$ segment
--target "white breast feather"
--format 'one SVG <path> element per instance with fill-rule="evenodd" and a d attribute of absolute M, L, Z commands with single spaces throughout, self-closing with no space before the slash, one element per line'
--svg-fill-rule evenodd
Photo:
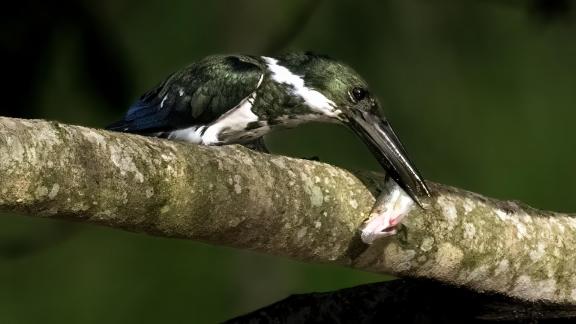
<path fill-rule="evenodd" d="M 254 103 L 256 96 L 255 92 L 244 99 L 235 107 L 222 116 L 208 127 L 202 138 L 202 144 L 207 145 L 213 145 L 221 143 L 218 136 L 221 132 L 225 130 L 228 132 L 240 132 L 244 130 L 249 123 L 258 121 L 258 116 L 253 113 L 251 109 Z"/>
<path fill-rule="evenodd" d="M 246 126 L 252 122 L 258 121 L 258 116 L 253 113 L 252 109 L 256 96 L 256 91 L 260 86 L 263 80 L 264 75 L 262 74 L 256 86 L 256 90 L 246 97 L 236 106 L 231 109 L 215 121 L 209 125 L 197 125 L 171 132 L 168 137 L 170 139 L 182 140 L 198 144 L 209 145 L 213 145 L 222 144 L 218 136 L 224 131 L 232 133 L 236 132 L 240 133 L 245 130 Z"/>
<path fill-rule="evenodd" d="M 192 126 L 187 128 L 176 130 L 169 133 L 168 139 L 180 140 L 189 142 L 197 144 L 202 144 L 202 137 L 201 135 L 203 130 L 207 126 Z"/>

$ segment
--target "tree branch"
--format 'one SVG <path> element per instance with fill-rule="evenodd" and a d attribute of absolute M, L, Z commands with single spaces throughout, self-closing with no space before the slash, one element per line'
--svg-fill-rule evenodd
<path fill-rule="evenodd" d="M 434 195 L 424 210 L 415 210 L 407 217 L 399 234 L 366 247 L 360 240 L 357 230 L 372 206 L 382 175 L 372 173 L 356 174 L 322 163 L 254 152 L 239 146 L 206 147 L 43 121 L 0 118 L 0 210 L 21 212 L 33 216 L 67 219 L 167 237 L 184 238 L 285 256 L 308 262 L 340 264 L 365 270 L 402 276 L 429 278 L 479 291 L 490 291 L 527 300 L 542 300 L 561 303 L 576 303 L 576 220 L 573 215 L 539 211 L 516 202 L 501 202 L 459 189 L 429 182 Z"/>
<path fill-rule="evenodd" d="M 573 323 L 576 317 L 576 306 L 523 301 L 497 294 L 481 293 L 428 280 L 416 279 L 398 279 L 389 281 L 369 284 L 328 292 L 292 295 L 280 301 L 249 313 L 226 321 L 227 324 L 238 323 L 399 323 L 405 324 L 438 323 L 540 323 Z"/>

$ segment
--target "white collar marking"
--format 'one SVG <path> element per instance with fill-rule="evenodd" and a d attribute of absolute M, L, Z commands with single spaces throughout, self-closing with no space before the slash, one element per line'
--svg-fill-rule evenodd
<path fill-rule="evenodd" d="M 337 115 L 338 110 L 335 110 L 336 104 L 318 91 L 305 86 L 303 78 L 301 76 L 294 74 L 287 68 L 278 64 L 278 60 L 274 58 L 262 56 L 265 61 L 274 81 L 280 83 L 290 85 L 292 88 L 292 94 L 301 97 L 304 101 L 312 110 L 332 117 Z"/>

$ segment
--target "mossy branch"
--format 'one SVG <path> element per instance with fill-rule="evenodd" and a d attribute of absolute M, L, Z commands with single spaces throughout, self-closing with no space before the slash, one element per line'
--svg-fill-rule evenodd
<path fill-rule="evenodd" d="M 358 236 L 358 228 L 372 207 L 382 174 L 357 174 L 322 163 L 254 152 L 239 146 L 206 147 L 37 120 L 0 119 L 0 210 L 20 212 L 35 217 L 57 218 L 102 225 L 159 236 L 196 240 L 289 257 L 308 262 L 333 263 L 375 272 L 404 276 L 430 278 L 480 291 L 492 291 L 527 300 L 541 300 L 576 304 L 576 220 L 573 215 L 539 211 L 515 202 L 502 202 L 448 186 L 429 183 L 434 195 L 424 210 L 414 210 L 406 219 L 398 235 L 384 239 L 370 246 L 363 245 Z"/>

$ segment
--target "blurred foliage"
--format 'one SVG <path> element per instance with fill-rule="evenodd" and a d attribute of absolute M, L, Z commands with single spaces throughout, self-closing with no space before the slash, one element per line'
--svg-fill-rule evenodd
<path fill-rule="evenodd" d="M 268 1 L 264 0 L 166 1 L 85 1 L 63 0 L 48 2 L 25 0 L 7 4 L 2 14 L 1 49 L 5 55 L 2 115 L 52 119 L 99 128 L 123 114 L 128 103 L 173 71 L 208 54 L 233 52 L 267 54 L 292 49 L 309 49 L 344 60 L 363 74 L 385 105 L 385 110 L 416 164 L 427 178 L 503 199 L 518 199 L 540 208 L 568 211 L 576 209 L 576 185 L 573 122 L 576 118 L 576 31 L 574 5 L 570 0 L 504 0 Z M 283 259 L 178 240 L 167 240 L 101 228 L 4 215 L 0 219 L 0 323 L 95 323 L 212 322 L 229 318 L 283 298 L 288 294 L 340 288 L 383 279 L 383 277 L 334 267 L 303 264 Z M 362 144 L 342 126 L 314 124 L 272 135 L 268 141 L 274 152 L 295 156 L 319 156 L 324 161 L 350 168 L 380 169 Z"/>

